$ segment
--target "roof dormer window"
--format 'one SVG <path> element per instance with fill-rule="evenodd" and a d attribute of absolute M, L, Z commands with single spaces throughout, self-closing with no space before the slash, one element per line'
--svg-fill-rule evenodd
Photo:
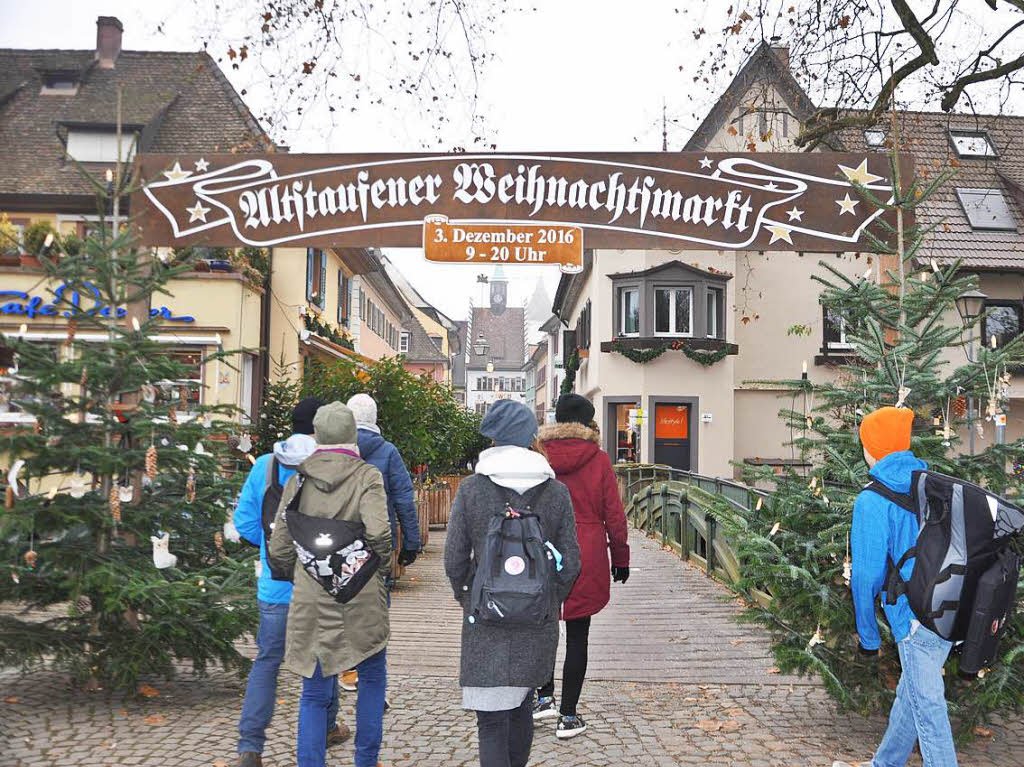
<path fill-rule="evenodd" d="M 69 157 L 80 162 L 92 162 L 113 163 L 119 160 L 124 163 L 131 162 L 135 152 L 137 135 L 133 133 L 122 133 L 120 137 L 120 158 L 118 158 L 118 136 L 115 130 L 109 129 L 77 128 L 69 128 L 67 139 L 67 153 Z"/>
<path fill-rule="evenodd" d="M 77 73 L 68 71 L 55 71 L 42 74 L 42 86 L 41 93 L 44 95 L 65 95 L 72 96 L 77 94 L 79 86 L 79 78 Z"/>
<path fill-rule="evenodd" d="M 988 134 L 984 131 L 950 130 L 949 135 L 958 156 L 962 158 L 983 157 L 995 158 L 998 156 Z"/>
<path fill-rule="evenodd" d="M 973 230 L 1016 231 L 1015 221 L 1004 196 L 999 189 L 968 188 L 957 188 L 956 193 Z"/>
<path fill-rule="evenodd" d="M 864 136 L 867 146 L 874 149 L 885 147 L 886 137 L 885 130 L 875 129 L 864 130 Z"/>

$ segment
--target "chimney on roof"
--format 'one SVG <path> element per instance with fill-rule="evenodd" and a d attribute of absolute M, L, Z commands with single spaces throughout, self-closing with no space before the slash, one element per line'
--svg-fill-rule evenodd
<path fill-rule="evenodd" d="M 770 40 L 770 46 L 773 52 L 787 71 L 790 69 L 790 62 L 789 47 L 785 45 L 781 45 L 781 36 L 773 36 Z"/>
<path fill-rule="evenodd" d="M 122 43 L 123 25 L 117 17 L 101 16 L 97 18 L 97 31 L 96 58 L 101 68 L 114 68 L 117 57 L 121 51 Z"/>

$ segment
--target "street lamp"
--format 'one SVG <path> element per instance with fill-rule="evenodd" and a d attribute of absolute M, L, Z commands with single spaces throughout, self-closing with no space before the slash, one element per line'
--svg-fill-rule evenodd
<path fill-rule="evenodd" d="M 987 295 L 978 290 L 969 290 L 960 295 L 955 302 L 964 326 L 968 328 L 968 342 L 966 353 L 969 362 L 976 362 L 974 354 L 974 325 L 983 312 Z M 967 416 L 969 436 L 969 455 L 975 455 L 975 433 L 974 422 L 976 414 L 974 398 L 969 396 Z"/>

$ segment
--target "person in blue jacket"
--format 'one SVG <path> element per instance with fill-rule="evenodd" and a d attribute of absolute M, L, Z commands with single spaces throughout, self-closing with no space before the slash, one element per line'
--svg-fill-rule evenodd
<path fill-rule="evenodd" d="M 952 645 L 917 621 L 904 594 L 892 605 L 886 603 L 883 590 L 890 561 L 897 562 L 917 542 L 918 530 L 916 516 L 874 491 L 864 489 L 855 500 L 850 542 L 852 555 L 851 586 L 861 653 L 876 656 L 882 643 L 875 609 L 881 594 L 884 612 L 899 652 L 902 670 L 886 733 L 870 764 L 874 767 L 903 767 L 918 742 L 924 763 L 929 767 L 956 767 L 957 760 L 949 718 L 942 670 Z M 910 493 L 913 472 L 927 469 L 927 465 L 910 451 L 913 410 L 885 406 L 865 416 L 860 427 L 860 436 L 870 476 L 896 493 Z M 912 558 L 900 569 L 904 579 L 909 580 L 913 566 Z"/>
<path fill-rule="evenodd" d="M 256 460 L 241 491 L 233 517 L 233 523 L 241 537 L 260 549 L 260 562 L 257 591 L 260 618 L 257 639 L 258 653 L 250 672 L 238 727 L 239 735 L 238 747 L 239 767 L 261 767 L 266 731 L 274 711 L 278 674 L 284 656 L 287 619 L 292 593 L 292 582 L 272 579 L 263 525 L 263 503 L 271 484 L 270 472 L 272 464 L 276 460 L 278 487 L 282 489 L 298 465 L 316 450 L 317 444 L 313 437 L 313 417 L 324 401 L 310 396 L 299 402 L 292 414 L 293 433 L 288 439 L 275 444 L 273 453 L 264 455 Z M 328 722 L 333 723 L 327 734 L 327 747 L 344 742 L 352 733 L 346 725 L 337 723 L 338 698 L 336 690 L 328 714 Z"/>
<path fill-rule="evenodd" d="M 358 445 L 361 457 L 376 467 L 383 476 L 392 531 L 393 546 L 397 547 L 396 524 L 401 523 L 401 552 L 399 556 L 399 565 L 410 566 L 416 558 L 421 546 L 419 526 L 412 483 L 409 473 L 397 448 L 383 437 L 377 423 L 377 404 L 369 394 L 359 393 L 350 398 L 347 405 L 355 415 L 358 433 Z"/>

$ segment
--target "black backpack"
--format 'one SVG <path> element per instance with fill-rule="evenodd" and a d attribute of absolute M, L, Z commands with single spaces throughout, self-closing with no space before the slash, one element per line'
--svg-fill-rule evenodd
<path fill-rule="evenodd" d="M 283 487 L 279 479 L 278 463 L 276 456 L 272 456 L 268 466 L 266 489 L 263 497 L 261 511 L 261 520 L 264 542 L 269 546 L 275 517 L 283 494 Z"/>
<path fill-rule="evenodd" d="M 947 640 L 972 642 L 971 637 L 985 635 L 977 627 L 984 621 L 990 628 L 994 619 L 1002 631 L 1013 608 L 1020 566 L 1020 560 L 1009 556 L 1008 546 L 1012 537 L 1024 528 L 1024 510 L 974 484 L 931 471 L 918 471 L 913 473 L 910 494 L 901 494 L 876 481 L 864 488 L 882 496 L 916 516 L 919 528 L 917 541 L 896 563 L 890 561 L 885 586 L 887 604 L 894 605 L 901 594 L 905 594 L 912 612 L 921 624 Z M 912 557 L 915 561 L 910 579 L 904 582 L 900 570 Z M 977 653 L 968 643 L 962 651 Z"/>
<path fill-rule="evenodd" d="M 381 557 L 369 547 L 364 537 L 365 529 L 362 523 L 311 516 L 297 511 L 305 479 L 300 473 L 297 478 L 298 486 L 283 515 L 292 538 L 299 562 L 308 575 L 316 581 L 336 602 L 344 604 L 353 599 L 374 576 L 380 566 Z"/>
<path fill-rule="evenodd" d="M 468 622 L 510 626 L 539 626 L 549 621 L 553 610 L 553 577 L 554 567 L 539 520 L 528 505 L 521 509 L 513 508 L 509 490 L 504 508 L 490 518 L 482 550 L 478 554 L 470 597 L 468 615 Z M 534 498 L 535 505 L 546 492 L 546 486 Z"/>

